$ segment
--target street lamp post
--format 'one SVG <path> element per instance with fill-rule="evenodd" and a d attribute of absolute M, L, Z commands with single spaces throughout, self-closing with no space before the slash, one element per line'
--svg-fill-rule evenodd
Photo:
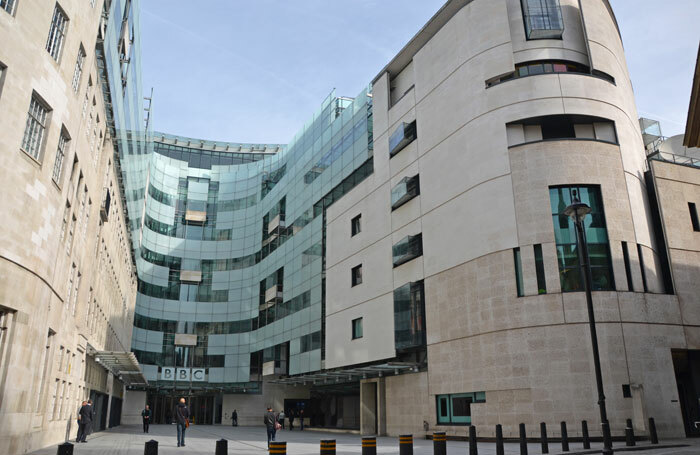
<path fill-rule="evenodd" d="M 574 190 L 572 203 L 564 210 L 564 214 L 570 217 L 573 221 L 575 225 L 577 236 L 577 245 L 579 261 L 580 266 L 583 272 L 589 320 L 589 326 L 591 337 L 599 405 L 604 447 L 602 451 L 603 455 L 609 455 L 613 454 L 611 434 L 607 415 L 601 369 L 598 342 L 591 291 L 592 287 L 592 278 L 586 236 L 583 221 L 587 215 L 591 213 L 591 209 L 587 204 L 580 202 Z"/>

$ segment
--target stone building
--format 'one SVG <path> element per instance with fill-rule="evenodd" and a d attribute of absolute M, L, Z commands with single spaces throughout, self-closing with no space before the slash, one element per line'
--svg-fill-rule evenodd
<path fill-rule="evenodd" d="M 0 181 L 4 182 L 0 210 L 3 220 L 0 258 L 0 454 L 23 453 L 76 436 L 76 412 L 82 400 L 93 399 L 96 413 L 95 431 L 118 424 L 125 384 L 143 380 L 130 350 L 135 300 L 136 276 L 120 182 L 111 101 L 105 95 L 106 76 L 104 71 L 107 17 L 129 2 L 62 0 L 58 2 L 31 0 L 0 1 Z M 130 362 L 138 374 L 130 375 L 112 363 L 115 358 Z"/>

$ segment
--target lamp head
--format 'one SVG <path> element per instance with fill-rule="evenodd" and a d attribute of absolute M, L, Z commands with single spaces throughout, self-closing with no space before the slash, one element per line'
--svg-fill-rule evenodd
<path fill-rule="evenodd" d="M 591 207 L 586 204 L 581 202 L 578 198 L 577 192 L 578 191 L 574 190 L 572 203 L 565 209 L 563 213 L 571 218 L 575 222 L 579 221 L 582 222 L 586 215 L 590 214 L 592 210 Z"/>

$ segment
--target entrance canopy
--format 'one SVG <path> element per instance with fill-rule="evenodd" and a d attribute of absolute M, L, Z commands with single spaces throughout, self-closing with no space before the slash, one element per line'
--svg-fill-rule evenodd
<path fill-rule="evenodd" d="M 123 382 L 126 386 L 143 385 L 149 385 L 133 352 L 101 351 L 95 352 L 95 361 L 110 371 Z"/>
<path fill-rule="evenodd" d="M 290 377 L 273 379 L 268 382 L 289 385 L 304 384 L 320 384 L 343 383 L 358 381 L 364 379 L 414 372 L 419 371 L 419 364 L 408 362 L 390 362 L 386 363 L 338 370 L 331 370 L 309 373 Z"/>

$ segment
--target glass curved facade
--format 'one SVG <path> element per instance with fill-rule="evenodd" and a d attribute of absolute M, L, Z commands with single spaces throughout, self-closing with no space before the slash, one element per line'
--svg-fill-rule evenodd
<path fill-rule="evenodd" d="M 164 369 L 179 367 L 205 369 L 204 380 L 193 383 L 191 387 L 250 393 L 259 392 L 263 376 L 270 374 L 299 374 L 322 369 L 323 350 L 325 209 L 372 172 L 372 99 L 368 88 L 353 99 L 330 96 L 289 145 L 261 145 L 212 142 L 157 133 L 148 134 L 145 154 L 133 153 L 122 160 L 128 172 L 124 172 L 138 273 L 138 290 L 132 347 L 152 387 L 173 387 L 173 381 L 162 374 Z M 196 346 L 175 346 L 177 334 L 196 335 Z"/>

